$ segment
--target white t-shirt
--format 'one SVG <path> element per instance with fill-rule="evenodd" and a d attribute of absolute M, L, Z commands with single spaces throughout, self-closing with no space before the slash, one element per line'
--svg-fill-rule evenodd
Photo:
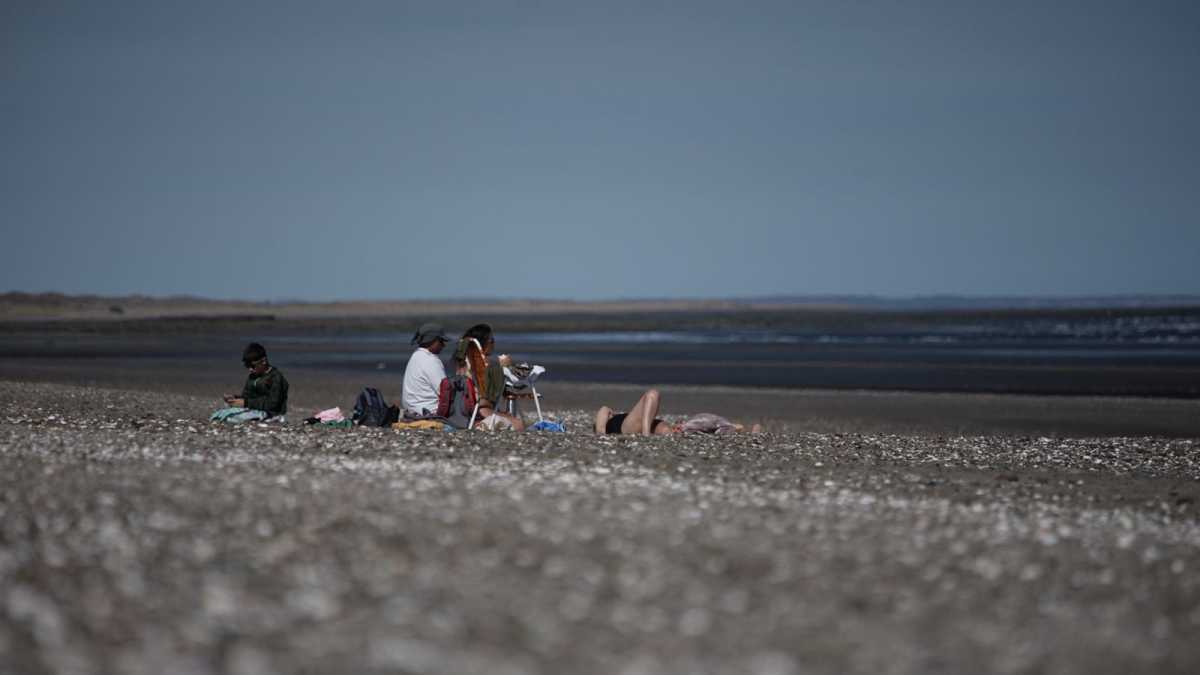
<path fill-rule="evenodd" d="M 406 410 L 419 414 L 426 410 L 432 413 L 437 411 L 438 393 L 441 382 L 445 377 L 444 365 L 439 357 L 423 347 L 414 351 L 406 366 L 402 388 L 402 407 Z"/>

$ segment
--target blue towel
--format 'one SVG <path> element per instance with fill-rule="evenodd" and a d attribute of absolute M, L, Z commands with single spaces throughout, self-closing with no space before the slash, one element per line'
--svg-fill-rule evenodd
<path fill-rule="evenodd" d="M 260 410 L 255 410 L 242 407 L 230 407 L 217 410 L 210 417 L 210 421 L 220 421 L 230 423 L 242 423 L 252 421 L 259 421 L 267 419 L 269 416 L 267 412 Z"/>

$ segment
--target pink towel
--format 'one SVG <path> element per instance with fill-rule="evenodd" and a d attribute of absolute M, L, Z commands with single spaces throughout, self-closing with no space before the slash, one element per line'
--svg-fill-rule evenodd
<path fill-rule="evenodd" d="M 345 417 L 339 406 L 318 412 L 313 416 L 321 422 L 337 422 L 344 421 Z"/>

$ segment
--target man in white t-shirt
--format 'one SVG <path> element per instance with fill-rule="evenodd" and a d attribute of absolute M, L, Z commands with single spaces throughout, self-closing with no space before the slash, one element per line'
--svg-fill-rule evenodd
<path fill-rule="evenodd" d="M 415 415 L 433 414 L 437 411 L 439 387 L 445 376 L 444 366 L 438 354 L 442 351 L 448 340 L 441 325 L 434 323 L 423 324 L 412 339 L 412 343 L 418 345 L 407 363 L 404 376 L 401 401 L 403 409 Z"/>

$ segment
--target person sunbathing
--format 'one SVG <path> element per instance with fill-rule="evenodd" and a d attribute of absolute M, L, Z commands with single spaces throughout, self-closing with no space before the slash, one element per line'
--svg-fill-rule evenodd
<path fill-rule="evenodd" d="M 657 418 L 660 401 L 660 395 L 657 389 L 649 389 L 640 397 L 638 401 L 628 412 L 616 413 L 608 406 L 603 406 L 596 412 L 594 428 L 597 434 L 666 434 L 674 432 L 671 425 Z"/>
<path fill-rule="evenodd" d="M 709 413 L 702 413 L 688 418 L 676 425 L 672 425 L 657 417 L 661 399 L 657 389 L 649 389 L 641 396 L 636 404 L 626 413 L 615 413 L 609 406 L 602 406 L 595 415 L 594 431 L 599 434 L 664 434 L 694 432 L 711 433 L 725 433 L 746 430 L 743 425 L 733 423 L 723 417 Z M 749 429 L 754 434 L 762 431 L 761 424 L 755 424 Z"/>
<path fill-rule="evenodd" d="M 456 349 L 455 360 L 466 364 L 467 371 L 476 384 L 479 398 L 479 409 L 475 427 L 491 430 L 511 428 L 515 431 L 524 431 L 525 426 L 520 417 L 500 412 L 496 409 L 499 403 L 504 400 L 505 379 L 501 363 L 489 359 L 495 344 L 494 334 L 490 325 L 483 323 L 470 327 L 463 335 Z"/>

